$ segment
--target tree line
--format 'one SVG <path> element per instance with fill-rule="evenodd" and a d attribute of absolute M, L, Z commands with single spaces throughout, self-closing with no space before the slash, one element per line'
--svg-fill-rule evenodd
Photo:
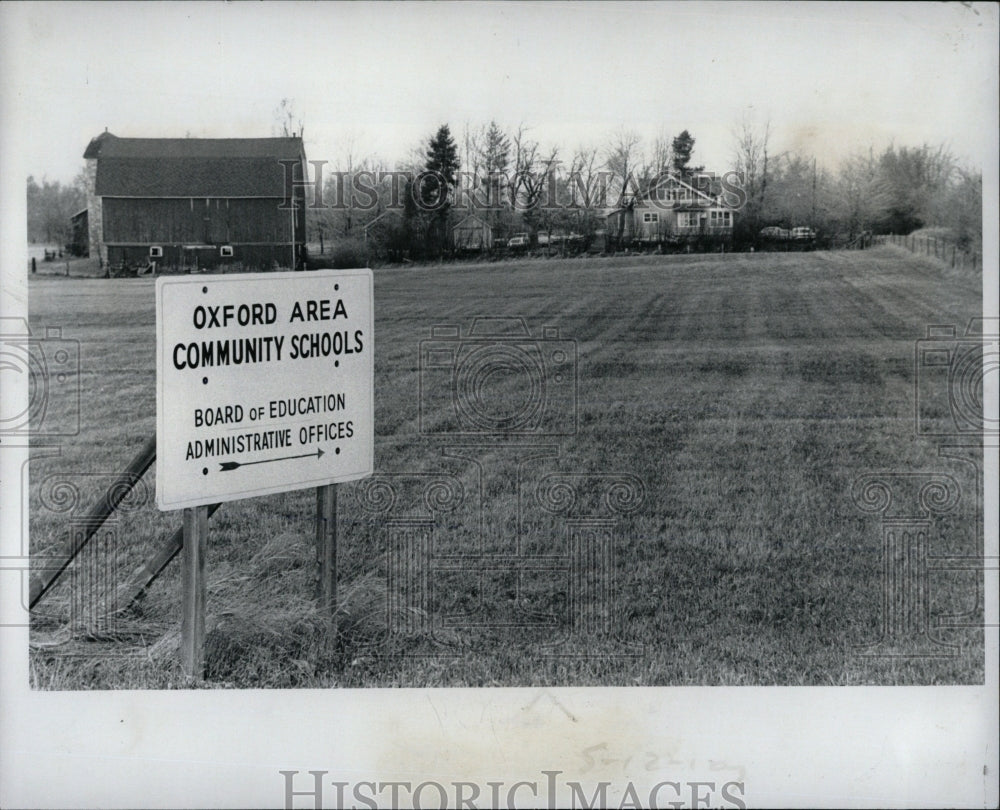
<path fill-rule="evenodd" d="M 603 226 L 605 211 L 643 194 L 666 171 L 690 180 L 704 169 L 690 164 L 695 140 L 686 130 L 674 138 L 657 140 L 652 157 L 646 158 L 640 150 L 641 138 L 629 131 L 620 131 L 606 147 L 583 146 L 565 155 L 559 147 L 544 147 L 523 124 L 507 132 L 494 120 L 480 127 L 467 126 L 456 140 L 448 124 L 442 124 L 423 146 L 412 150 L 408 159 L 391 166 L 375 156 L 358 156 L 350 142 L 324 179 L 322 195 L 326 205 L 308 210 L 310 241 L 324 247 L 330 242 L 355 241 L 354 250 L 387 248 L 389 253 L 403 253 L 412 258 L 438 257 L 449 250 L 449 229 L 459 217 L 471 212 L 487 223 L 500 239 L 521 231 L 534 237 L 539 232 L 573 233 L 588 241 Z M 392 214 L 391 224 L 379 230 L 380 243 L 373 246 L 372 226 L 387 219 Z"/>
<path fill-rule="evenodd" d="M 735 131 L 733 168 L 743 181 L 747 200 L 737 220 L 737 238 L 747 239 L 761 227 L 807 225 L 828 235 L 852 239 L 861 233 L 908 234 L 923 228 L 942 228 L 961 249 L 980 246 L 982 238 L 982 171 L 961 165 L 945 145 L 898 146 L 891 144 L 878 153 L 873 148 L 852 151 L 834 170 L 819 166 L 816 158 L 791 151 L 776 153 L 769 151 L 771 136 L 769 125 L 755 126 L 744 120 Z"/>
<path fill-rule="evenodd" d="M 71 184 L 64 185 L 57 181 L 51 182 L 44 177 L 40 185 L 32 175 L 27 178 L 27 229 L 29 242 L 66 246 L 71 238 L 71 217 L 86 206 L 86 186 L 82 171 Z"/>
<path fill-rule="evenodd" d="M 686 128 L 673 137 L 664 133 L 648 142 L 633 130 L 619 129 L 603 142 L 566 151 L 558 146 L 543 146 L 523 124 L 509 131 L 492 121 L 481 126 L 468 126 L 456 137 L 444 123 L 404 160 L 391 166 L 375 156 L 359 155 L 350 143 L 341 160 L 329 168 L 324 195 L 338 204 L 309 212 L 310 241 L 326 244 L 355 241 L 358 250 L 388 247 L 390 253 L 419 258 L 440 256 L 448 251 L 448 228 L 469 211 L 489 223 L 499 239 L 519 231 L 533 235 L 545 231 L 581 234 L 587 240 L 602 228 L 607 210 L 636 200 L 667 172 L 699 188 L 719 188 L 699 181 L 721 177 L 694 163 L 696 139 Z M 774 150 L 771 126 L 744 119 L 733 128 L 731 162 L 721 169 L 741 190 L 734 230 L 735 246 L 754 244 L 762 228 L 808 226 L 830 239 L 851 240 L 864 233 L 909 233 L 922 228 L 943 228 L 961 248 L 981 243 L 982 172 L 963 166 L 944 145 L 901 146 L 893 144 L 881 150 L 856 150 L 831 169 L 812 155 Z M 371 223 L 396 212 L 380 243 L 372 245 Z M 345 193 L 358 177 L 366 178 L 366 196 Z"/>
<path fill-rule="evenodd" d="M 698 187 L 705 178 L 719 178 L 694 162 L 696 138 L 686 129 L 675 135 L 662 132 L 650 141 L 626 127 L 611 133 L 602 143 L 579 146 L 572 150 L 540 143 L 525 123 L 509 130 L 494 121 L 465 127 L 456 137 L 446 122 L 402 159 L 392 164 L 362 151 L 349 139 L 321 181 L 324 200 L 335 204 L 306 209 L 310 242 L 356 252 L 382 251 L 389 259 L 438 257 L 450 251 L 450 227 L 469 210 L 488 223 L 497 239 L 516 233 L 560 232 L 578 234 L 586 241 L 604 227 L 606 211 L 640 197 L 667 172 Z M 762 228 L 808 226 L 826 236 L 850 240 L 865 232 L 906 234 L 927 227 L 942 228 L 963 249 L 981 244 L 982 172 L 962 165 L 944 145 L 899 146 L 855 151 L 831 169 L 814 155 L 773 150 L 771 125 L 745 118 L 733 127 L 730 165 L 716 168 L 742 189 L 734 229 L 735 246 L 753 244 Z M 70 217 L 87 204 L 83 172 L 70 184 L 27 178 L 28 240 L 65 245 L 71 236 Z M 295 120 L 288 101 L 280 111 L 285 134 Z"/>

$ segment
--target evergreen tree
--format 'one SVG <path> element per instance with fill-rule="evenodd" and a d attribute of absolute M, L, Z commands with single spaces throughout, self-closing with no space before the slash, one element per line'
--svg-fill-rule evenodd
<path fill-rule="evenodd" d="M 503 225 L 509 217 L 504 205 L 507 198 L 507 188 L 511 180 L 509 173 L 511 161 L 510 156 L 511 144 L 509 138 L 495 121 L 491 121 L 486 131 L 480 157 L 482 166 L 483 177 L 479 179 L 480 188 L 485 197 L 487 208 L 484 214 L 487 221 L 495 231 L 507 229 Z"/>
<path fill-rule="evenodd" d="M 435 213 L 428 234 L 432 249 L 439 255 L 443 252 L 447 242 L 447 230 L 450 205 L 449 196 L 456 183 L 459 166 L 458 149 L 447 124 L 443 124 L 431 139 L 426 155 L 425 172 L 420 188 L 420 196 L 424 208 Z"/>
<path fill-rule="evenodd" d="M 686 129 L 672 140 L 672 168 L 679 177 L 684 178 L 698 172 L 703 171 L 704 167 L 700 166 L 693 167 L 689 165 L 694 148 L 695 140 Z"/>
<path fill-rule="evenodd" d="M 426 208 L 436 210 L 447 209 L 448 205 L 447 195 L 455 185 L 459 168 L 458 148 L 450 132 L 448 125 L 444 123 L 430 141 L 426 156 L 425 171 L 429 173 L 423 180 L 421 188 L 421 198 Z"/>
<path fill-rule="evenodd" d="M 507 175 L 510 165 L 510 139 L 500 128 L 495 121 L 491 121 L 486 133 L 482 154 L 482 159 L 484 175 L 483 182 L 490 207 L 498 206 L 503 196 L 507 180 Z"/>

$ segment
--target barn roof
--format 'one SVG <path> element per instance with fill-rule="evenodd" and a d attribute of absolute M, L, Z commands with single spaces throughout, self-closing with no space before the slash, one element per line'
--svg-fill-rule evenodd
<path fill-rule="evenodd" d="M 280 197 L 285 196 L 285 169 L 280 160 L 305 160 L 302 138 L 214 139 L 120 138 L 106 132 L 91 140 L 83 157 L 97 159 L 96 195 L 101 196 L 151 197 Z"/>

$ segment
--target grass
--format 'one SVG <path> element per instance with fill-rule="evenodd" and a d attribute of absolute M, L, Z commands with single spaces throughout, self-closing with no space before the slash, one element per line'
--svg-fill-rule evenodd
<path fill-rule="evenodd" d="M 983 634 L 975 629 L 935 631 L 960 648 L 954 657 L 867 659 L 855 652 L 880 636 L 882 551 L 880 523 L 852 504 L 851 485 L 863 473 L 937 470 L 957 477 L 965 495 L 959 509 L 931 524 L 931 554 L 981 555 L 970 468 L 938 456 L 936 443 L 914 436 L 914 345 L 930 324 L 963 324 L 980 311 L 980 283 L 888 247 L 865 252 L 598 258 L 376 270 L 376 473 L 396 488 L 397 501 L 389 516 L 364 509 L 365 487 L 344 484 L 339 490 L 339 636 L 332 638 L 313 604 L 312 492 L 296 492 L 225 504 L 210 524 L 207 666 L 208 687 L 983 683 Z M 45 479 L 58 474 L 73 481 L 86 505 L 155 431 L 153 283 L 145 278 L 114 281 L 36 278 L 29 289 L 32 326 L 63 326 L 63 336 L 80 341 L 81 432 L 64 439 L 58 458 L 35 449 L 31 466 L 31 548 L 44 556 L 65 537 L 68 514 L 46 506 Z M 468 325 L 481 316 L 523 316 L 535 336 L 547 325 L 577 343 L 576 433 L 530 441 L 557 449 L 528 463 L 514 439 L 490 441 L 473 462 L 442 451 L 464 442 L 452 432 L 459 422 L 447 403 L 426 416 L 438 434 L 419 433 L 419 346 L 436 324 Z M 137 606 L 119 616 L 114 640 L 88 640 L 84 632 L 66 629 L 72 614 L 73 579 L 66 577 L 32 617 L 32 683 L 39 688 L 167 688 L 187 685 L 176 662 L 181 583 L 174 563 Z M 611 568 L 583 567 L 590 585 L 612 580 L 606 599 L 587 604 L 609 623 L 610 633 L 571 632 L 576 611 L 564 569 L 515 571 L 518 503 L 522 511 L 521 554 L 567 556 L 566 517 L 615 517 Z M 442 478 L 462 496 L 454 510 L 438 509 L 426 613 L 390 598 L 396 555 L 387 518 L 429 515 L 423 498 L 428 475 Z M 178 523 L 180 515 L 156 512 L 151 471 L 146 478 L 148 499 L 115 520 L 110 541 L 121 578 L 128 575 Z M 981 621 L 976 573 L 931 575 L 930 619 L 970 610 Z M 561 515 L 543 511 L 531 496 L 550 472 L 576 487 L 576 503 Z M 634 512 L 609 512 L 605 495 L 614 475 L 640 482 L 644 497 Z M 492 377 L 494 403 L 520 402 L 522 379 Z M 73 410 L 53 396 L 46 425 L 73 424 Z"/>

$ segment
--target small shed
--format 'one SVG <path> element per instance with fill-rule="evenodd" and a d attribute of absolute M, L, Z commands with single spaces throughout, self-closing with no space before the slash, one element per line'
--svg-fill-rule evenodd
<path fill-rule="evenodd" d="M 453 227 L 453 244 L 455 249 L 459 251 L 477 251 L 488 250 L 493 247 L 493 237 L 492 228 L 485 220 L 473 215 L 468 215 Z"/>
<path fill-rule="evenodd" d="M 80 257 L 89 255 L 89 217 L 88 208 L 84 208 L 71 217 L 71 237 L 67 249 L 72 255 Z"/>

